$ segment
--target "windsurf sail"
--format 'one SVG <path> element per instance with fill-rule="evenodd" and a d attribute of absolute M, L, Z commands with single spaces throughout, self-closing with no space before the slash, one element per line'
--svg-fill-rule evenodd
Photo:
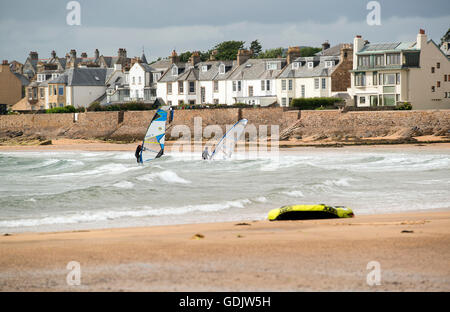
<path fill-rule="evenodd" d="M 224 159 L 230 158 L 233 152 L 237 142 L 243 133 L 248 121 L 247 119 L 242 119 L 235 123 L 232 128 L 228 130 L 215 147 L 210 157 L 210 159 L 218 158 L 222 157 Z"/>
<path fill-rule="evenodd" d="M 148 128 L 142 144 L 142 150 L 140 159 L 141 163 L 144 162 L 149 161 L 162 156 L 164 152 L 165 133 L 166 129 L 167 112 L 161 109 L 158 109 L 151 122 Z"/>

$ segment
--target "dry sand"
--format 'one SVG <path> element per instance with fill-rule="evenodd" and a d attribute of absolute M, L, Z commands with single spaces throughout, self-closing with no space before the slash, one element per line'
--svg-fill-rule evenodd
<path fill-rule="evenodd" d="M 358 216 L 352 219 L 312 220 L 306 221 L 250 222 L 239 226 L 238 222 L 165 226 L 52 233 L 26 233 L 0 237 L 0 290 L 5 291 L 242 291 L 387 291 L 450 291 L 450 210 L 414 213 Z M 69 261 L 78 261 L 81 266 L 81 286 L 70 286 L 66 285 L 67 265 Z M 381 286 L 369 286 L 366 282 L 368 271 L 367 264 L 371 261 L 378 261 L 381 266 Z"/>

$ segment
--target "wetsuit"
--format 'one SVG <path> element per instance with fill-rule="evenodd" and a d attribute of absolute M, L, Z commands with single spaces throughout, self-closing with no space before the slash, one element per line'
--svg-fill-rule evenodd
<path fill-rule="evenodd" d="M 137 160 L 137 163 L 141 163 L 141 153 L 142 149 L 141 145 L 138 145 L 135 152 L 135 156 Z"/>

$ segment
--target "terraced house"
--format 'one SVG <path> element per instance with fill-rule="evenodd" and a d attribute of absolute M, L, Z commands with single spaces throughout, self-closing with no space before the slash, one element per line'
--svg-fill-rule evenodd
<path fill-rule="evenodd" d="M 351 72 L 351 86 L 348 91 L 353 100 L 354 105 L 358 107 L 393 106 L 406 102 L 411 102 L 413 109 L 450 109 L 450 62 L 447 56 L 432 40 L 428 40 L 425 31 L 421 29 L 415 41 L 409 42 L 379 43 L 372 44 L 364 41 L 362 37 L 357 35 L 354 39 L 353 68 Z"/>
<path fill-rule="evenodd" d="M 300 57 L 300 50 L 298 47 L 288 48 L 287 66 L 282 71 L 278 77 L 277 82 L 277 102 L 283 106 L 288 106 L 293 98 L 328 97 L 334 96 L 342 93 L 346 93 L 350 85 L 350 70 L 352 69 L 353 59 L 352 55 L 353 49 L 351 44 L 339 44 L 332 47 L 327 42 L 322 45 L 322 51 L 311 57 Z"/>

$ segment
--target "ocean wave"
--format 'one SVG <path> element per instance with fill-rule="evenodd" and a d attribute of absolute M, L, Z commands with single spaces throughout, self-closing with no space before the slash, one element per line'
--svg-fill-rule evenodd
<path fill-rule="evenodd" d="M 293 190 L 289 191 L 284 191 L 280 193 L 291 197 L 304 197 L 304 195 L 302 191 L 298 190 Z"/>
<path fill-rule="evenodd" d="M 132 182 L 126 181 L 121 181 L 119 182 L 118 182 L 112 185 L 114 186 L 114 187 L 126 189 L 131 189 L 135 186 L 134 185 Z"/>
<path fill-rule="evenodd" d="M 85 176 L 100 175 L 117 174 L 121 174 L 132 170 L 141 169 L 136 166 L 128 166 L 121 164 L 111 163 L 109 164 L 102 165 L 94 169 L 86 170 L 75 172 L 68 172 L 51 175 L 47 175 L 39 176 L 41 178 L 62 178 L 76 176 L 80 177 Z"/>
<path fill-rule="evenodd" d="M 176 183 L 187 184 L 191 183 L 191 181 L 184 179 L 179 176 L 173 171 L 169 170 L 165 170 L 160 172 L 148 174 L 138 177 L 137 178 L 138 180 L 143 181 L 148 181 L 152 182 L 156 178 L 168 183 Z"/>
<path fill-rule="evenodd" d="M 34 218 L 10 220 L 4 220 L 0 221 L 0 228 L 28 227 L 59 224 L 72 224 L 90 222 L 98 222 L 112 220 L 129 217 L 146 217 L 155 216 L 178 215 L 195 212 L 211 212 L 229 209 L 232 208 L 244 208 L 246 204 L 252 203 L 247 199 L 242 200 L 228 201 L 220 203 L 216 203 L 192 205 L 177 207 L 153 208 L 149 206 L 145 206 L 141 208 L 130 210 L 112 210 L 90 211 L 74 213 L 64 215 L 39 218 Z"/>

